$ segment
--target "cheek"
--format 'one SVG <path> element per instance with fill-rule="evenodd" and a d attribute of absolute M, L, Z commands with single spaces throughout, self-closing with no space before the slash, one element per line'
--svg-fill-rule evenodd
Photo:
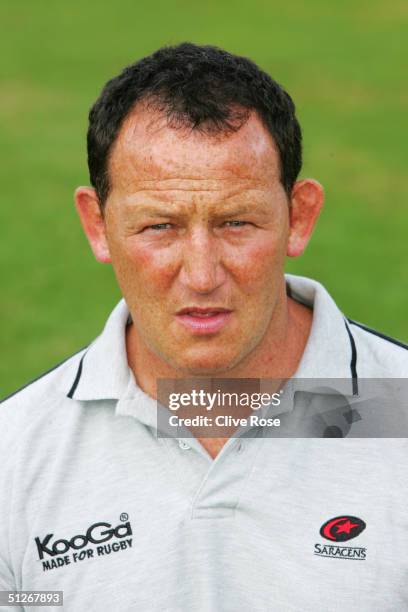
<path fill-rule="evenodd" d="M 278 240 L 270 235 L 266 235 L 260 239 L 254 240 L 240 246 L 240 248 L 228 253 L 228 269 L 247 294 L 253 294 L 255 287 L 263 286 L 268 287 L 274 282 L 276 275 L 282 273 L 285 256 L 284 241 Z"/>
<path fill-rule="evenodd" d="M 128 287 L 137 285 L 141 292 L 154 294 L 155 292 L 168 287 L 174 277 L 177 263 L 175 257 L 176 254 L 171 252 L 171 249 L 160 249 L 144 244 L 138 244 L 130 239 L 129 240 L 115 245 L 111 252 L 113 265 L 116 272 L 126 283 Z"/>

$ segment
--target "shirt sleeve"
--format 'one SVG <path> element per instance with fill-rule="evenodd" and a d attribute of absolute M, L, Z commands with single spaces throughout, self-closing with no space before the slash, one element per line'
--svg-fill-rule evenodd
<path fill-rule="evenodd" d="M 14 578 L 10 569 L 2 557 L 0 557 L 0 591 L 12 591 L 16 590 L 14 583 Z M 1 605 L 0 603 L 0 610 L 3 612 L 24 612 L 24 608 L 16 605 L 11 606 Z"/>
<path fill-rule="evenodd" d="M 11 491 L 12 475 L 10 471 L 9 459 L 12 454 L 10 448 L 14 449 L 13 442 L 13 428 L 10 423 L 10 419 L 6 418 L 4 408 L 4 402 L 0 408 L 0 431 L 2 432 L 0 444 L 0 552 L 0 591 L 17 591 L 15 576 L 11 566 L 11 562 L 9 558 L 9 521 L 11 509 Z M 1 612 L 24 612 L 24 608 L 14 605 L 12 606 L 0 605 Z"/>

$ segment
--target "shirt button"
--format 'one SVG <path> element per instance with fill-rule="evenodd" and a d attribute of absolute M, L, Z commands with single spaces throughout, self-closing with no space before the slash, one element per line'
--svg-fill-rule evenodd
<path fill-rule="evenodd" d="M 191 447 L 183 440 L 179 440 L 179 445 L 180 449 L 185 450 L 189 450 Z"/>
<path fill-rule="evenodd" d="M 241 453 L 244 449 L 244 445 L 242 441 L 238 441 L 236 445 L 236 449 L 237 453 Z"/>

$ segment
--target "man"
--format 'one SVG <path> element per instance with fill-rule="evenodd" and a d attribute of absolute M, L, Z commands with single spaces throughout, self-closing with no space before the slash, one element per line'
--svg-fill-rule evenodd
<path fill-rule="evenodd" d="M 333 428 L 296 439 L 269 437 L 262 426 L 238 429 L 234 436 L 166 436 L 157 419 L 156 400 L 161 379 L 245 380 L 330 379 L 336 381 L 326 397 L 356 399 L 362 378 L 406 378 L 408 354 L 404 345 L 345 318 L 322 285 L 310 279 L 284 274 L 285 257 L 299 257 L 306 247 L 323 204 L 323 189 L 315 179 L 297 180 L 301 165 L 301 134 L 290 95 L 251 61 L 212 47 L 184 44 L 162 49 L 136 63 L 108 82 L 89 114 L 88 158 L 92 187 L 79 187 L 74 195 L 82 224 L 97 261 L 111 262 L 124 298 L 113 311 L 101 335 L 88 347 L 4 402 L 0 413 L 5 433 L 2 441 L 0 586 L 3 590 L 63 590 L 66 610 L 308 610 L 408 610 L 407 445 L 405 439 L 360 439 L 358 433 L 341 440 L 316 439 L 333 435 Z M 286 414 L 300 414 L 293 394 Z M 361 418 L 353 408 L 349 422 Z"/>

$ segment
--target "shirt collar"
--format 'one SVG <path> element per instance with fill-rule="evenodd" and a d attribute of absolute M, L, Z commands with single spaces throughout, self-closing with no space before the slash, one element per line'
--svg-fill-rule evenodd
<path fill-rule="evenodd" d="M 305 277 L 286 274 L 287 291 L 290 296 L 313 309 L 313 317 L 311 331 L 303 355 L 293 378 L 344 379 L 351 381 L 352 387 L 356 387 L 352 380 L 357 379 L 356 364 L 357 357 L 355 343 L 346 319 L 328 292 L 319 282 Z"/>
<path fill-rule="evenodd" d="M 106 400 L 110 399 L 117 400 L 123 395 L 133 377 L 132 370 L 128 367 L 126 348 L 126 328 L 130 315 L 126 302 L 123 298 L 116 306 L 110 315 L 101 334 L 93 341 L 83 355 L 78 367 L 74 378 L 67 394 L 71 398 L 83 401 Z"/>
<path fill-rule="evenodd" d="M 293 378 L 299 390 L 299 380 L 330 379 L 330 387 L 347 396 L 358 395 L 356 363 L 357 355 L 354 340 L 345 318 L 325 288 L 317 281 L 304 277 L 285 274 L 288 295 L 314 309 L 311 331 L 303 355 Z M 126 414 L 126 403 L 133 404 L 137 397 L 143 400 L 142 404 L 150 411 L 150 403 L 157 403 L 139 388 L 127 361 L 125 328 L 131 317 L 126 303 L 123 298 L 113 310 L 102 332 L 83 354 L 75 372 L 70 371 L 71 377 L 65 393 L 68 397 L 82 401 L 109 400 L 121 400 L 121 413 Z"/>
<path fill-rule="evenodd" d="M 331 296 L 321 283 L 306 277 L 285 274 L 287 294 L 294 299 L 313 309 L 313 316 L 311 328 L 306 346 L 295 373 L 285 386 L 284 401 L 281 407 L 284 411 L 293 409 L 295 392 L 304 392 L 323 395 L 344 396 L 345 398 L 358 397 L 357 352 L 355 342 L 346 318 L 340 310 Z"/>

